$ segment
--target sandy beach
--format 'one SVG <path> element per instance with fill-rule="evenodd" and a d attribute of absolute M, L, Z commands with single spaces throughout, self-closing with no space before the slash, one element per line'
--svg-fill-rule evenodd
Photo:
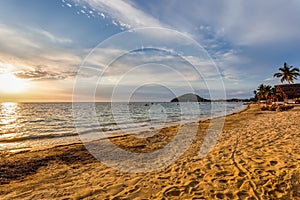
<path fill-rule="evenodd" d="M 199 123 L 192 124 L 188 126 L 196 126 L 198 133 L 185 153 L 172 164 L 161 169 L 145 173 L 134 173 L 124 172 L 107 166 L 96 159 L 86 150 L 84 145 L 80 144 L 63 145 L 48 149 L 14 153 L 2 152 L 0 162 L 0 199 L 134 199 L 300 199 L 300 106 L 284 112 L 260 111 L 257 105 L 250 105 L 248 109 L 239 113 L 227 116 L 223 130 L 214 148 L 203 158 L 199 157 L 199 151 L 203 142 L 203 138 L 209 125 L 209 120 Z M 114 144 L 128 151 L 143 153 L 157 150 L 171 141 L 176 134 L 177 126 L 162 129 L 160 133 L 148 139 L 134 139 L 130 136 L 118 137 L 111 139 Z"/>

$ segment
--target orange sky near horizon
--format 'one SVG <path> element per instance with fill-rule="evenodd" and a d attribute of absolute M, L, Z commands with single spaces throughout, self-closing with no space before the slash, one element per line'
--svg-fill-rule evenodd
<path fill-rule="evenodd" d="M 72 101 L 72 85 L 68 84 L 70 86 L 63 89 L 60 87 L 56 87 L 60 84 L 66 86 L 66 82 L 60 83 L 56 81 L 55 83 L 48 81 L 33 81 L 20 78 L 16 77 L 13 73 L 6 73 L 0 75 L 0 102 L 68 102 Z"/>

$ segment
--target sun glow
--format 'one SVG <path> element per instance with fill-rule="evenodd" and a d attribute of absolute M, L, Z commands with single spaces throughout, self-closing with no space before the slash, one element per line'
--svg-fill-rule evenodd
<path fill-rule="evenodd" d="M 0 74 L 0 92 L 11 93 L 17 93 L 25 91 L 25 90 L 27 87 L 27 83 L 25 80 L 21 79 L 20 79 L 16 77 L 12 74 L 11 73 L 7 73 L 5 74 Z"/>

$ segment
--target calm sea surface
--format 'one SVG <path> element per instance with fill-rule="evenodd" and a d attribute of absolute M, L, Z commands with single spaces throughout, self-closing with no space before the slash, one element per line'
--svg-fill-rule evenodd
<path fill-rule="evenodd" d="M 220 116 L 236 112 L 246 107 L 241 103 L 194 103 L 192 106 L 188 103 L 94 103 L 77 103 L 73 105 L 70 103 L 0 103 L 0 151 L 8 150 L 15 151 L 31 148 L 43 148 L 55 145 L 64 144 L 75 142 L 80 142 L 77 131 L 82 134 L 87 133 L 104 132 L 108 134 L 115 134 L 133 131 L 139 131 L 152 129 L 166 126 L 170 124 L 183 123 Z"/>

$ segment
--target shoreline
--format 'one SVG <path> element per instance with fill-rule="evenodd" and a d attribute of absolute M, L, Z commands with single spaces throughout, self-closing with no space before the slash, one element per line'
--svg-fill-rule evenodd
<path fill-rule="evenodd" d="M 151 172 L 141 173 L 127 173 L 109 167 L 95 159 L 81 143 L 58 146 L 48 149 L 3 155 L 0 155 L 1 176 L 0 181 L 1 186 L 0 193 L 1 199 L 39 199 L 46 196 L 53 199 L 60 199 L 69 198 L 74 199 L 87 198 L 110 199 L 131 199 L 135 198 L 156 199 L 169 198 L 194 199 L 239 199 L 249 198 L 254 199 L 293 199 L 300 198 L 300 126 L 299 122 L 300 112 L 300 107 L 284 112 L 260 111 L 257 105 L 250 104 L 245 110 L 226 116 L 222 133 L 219 137 L 213 149 L 204 157 L 199 157 L 199 153 L 206 131 L 209 126 L 209 119 L 190 126 L 198 127 L 198 132 L 189 148 L 173 163 L 163 168 Z M 156 137 L 152 137 L 153 141 L 144 146 L 140 145 L 143 140 L 133 140 L 129 137 L 121 137 L 110 139 L 114 144 L 126 150 L 137 153 L 153 152 L 171 141 L 176 133 L 176 127 L 165 127 Z"/>
<path fill-rule="evenodd" d="M 122 130 L 118 130 L 111 132 L 100 132 L 102 133 L 109 134 L 103 138 L 92 139 L 88 142 L 91 142 L 95 140 L 101 140 L 114 138 L 118 137 L 140 135 L 143 137 L 142 135 L 146 134 L 150 135 L 154 133 L 155 132 L 159 132 L 159 130 L 175 126 L 184 126 L 188 124 L 199 123 L 207 120 L 211 120 L 228 116 L 242 111 L 247 109 L 249 107 L 249 103 L 248 105 L 240 105 L 240 107 L 234 109 L 234 111 L 228 113 L 227 110 L 225 114 L 217 115 L 218 116 L 206 117 L 192 120 L 188 121 L 179 121 L 169 122 L 165 125 L 161 125 L 138 128 L 126 129 L 124 133 Z M 77 135 L 65 137 L 58 137 L 58 138 L 63 140 L 65 138 L 70 140 L 74 140 L 71 142 L 67 142 L 67 141 L 57 145 L 55 141 L 51 144 L 45 147 L 36 146 L 36 145 L 30 147 L 22 146 L 12 149 L 10 149 L 0 150 L 0 153 L 9 153 L 7 152 L 14 153 L 25 152 L 29 151 L 44 150 L 56 147 L 56 146 L 78 144 L 83 143 L 82 139 L 81 139 L 79 134 L 77 132 Z M 51 137 L 47 139 L 50 140 L 57 140 L 57 138 L 55 137 Z M 33 144 L 38 143 L 39 139 L 35 140 L 32 140 Z M 14 144 L 14 142 L 7 142 L 7 144 Z M 25 140 L 23 141 L 27 141 L 23 144 L 27 144 L 30 142 Z M 5 141 L 0 143 L 5 145 Z M 93 132 L 89 133 L 86 133 L 93 135 Z M 52 103 L 54 102 L 50 102 L 48 103 Z M 145 102 L 141 102 L 139 103 L 143 103 Z M 107 103 L 109 102 L 104 102 Z"/>
<path fill-rule="evenodd" d="M 234 115 L 247 111 L 249 108 L 250 110 L 250 105 L 249 103 L 246 107 L 239 111 L 224 115 L 225 116 L 218 116 L 210 118 L 206 118 L 189 122 L 184 122 L 183 124 L 179 124 L 175 122 L 173 123 L 175 124 L 171 123 L 169 125 L 161 127 L 157 129 L 152 130 L 155 131 L 157 131 L 161 129 L 166 129 L 178 126 L 182 126 L 194 124 L 203 123 L 207 123 L 214 119 L 216 119 Z M 15 150 L 17 151 L 11 150 L 6 150 L 0 151 L 0 155 L 9 153 L 10 154 L 18 154 L 22 153 L 27 152 L 44 151 L 48 149 L 52 149 L 58 147 L 65 147 L 75 145 L 84 145 L 81 140 L 77 142 L 74 142 L 62 144 L 54 145 L 43 148 L 29 148 L 25 150 L 19 150 L 21 151 Z M 108 137 L 95 140 L 95 141 L 100 140 L 111 139 L 124 137 L 129 136 L 139 135 L 141 132 L 150 131 L 152 131 L 149 129 L 141 130 L 139 131 L 122 134 L 112 135 L 114 136 L 108 136 Z M 90 141 L 93 142 L 94 140 Z"/>

